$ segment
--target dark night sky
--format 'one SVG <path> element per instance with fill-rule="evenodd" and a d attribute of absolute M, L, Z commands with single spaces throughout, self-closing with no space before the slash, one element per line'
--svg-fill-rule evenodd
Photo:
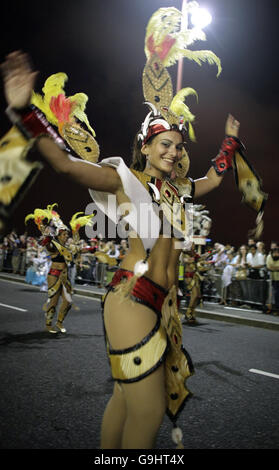
<path fill-rule="evenodd" d="M 141 76 L 145 61 L 144 46 L 145 28 L 152 13 L 161 7 L 173 6 L 180 9 L 182 0 L 78 0 L 37 2 L 15 0 L 2 7 L 2 24 L 0 32 L 0 60 L 11 50 L 22 49 L 31 55 L 35 67 L 40 73 L 35 90 L 39 91 L 46 78 L 53 73 L 64 71 L 70 76 L 65 90 L 68 96 L 83 90 L 89 97 L 87 114 L 101 148 L 101 158 L 119 155 L 129 164 L 133 138 L 146 114 L 141 87 Z M 240 137 L 245 144 L 248 158 L 262 178 L 265 192 L 269 193 L 265 214 L 265 228 L 263 239 L 268 245 L 271 240 L 279 240 L 277 203 L 279 166 L 278 161 L 278 107 L 279 103 L 278 86 L 279 82 L 278 63 L 279 54 L 278 33 L 279 6 L 277 0 L 200 0 L 200 5 L 209 8 L 214 20 L 205 30 L 208 41 L 194 44 L 196 48 L 213 50 L 221 59 L 223 68 L 221 76 L 217 79 L 215 66 L 200 66 L 184 60 L 183 86 L 195 87 L 199 96 L 199 104 L 190 98 L 188 103 L 196 118 L 195 128 L 197 143 L 189 143 L 191 165 L 189 175 L 195 179 L 204 176 L 210 165 L 210 159 L 216 155 L 224 135 L 224 124 L 229 111 L 241 122 Z M 241 204 L 241 197 L 234 183 L 233 174 L 229 172 L 218 189 L 196 202 L 206 204 L 214 221 L 211 236 L 214 240 L 238 246 L 247 240 L 247 231 L 254 226 L 255 215 L 251 209 Z M 15 213 L 14 224 L 20 232 L 24 230 L 23 220 L 26 214 L 49 203 L 59 202 L 59 212 L 66 223 L 74 212 L 83 211 L 90 200 L 87 190 L 57 175 L 50 168 L 45 168 L 25 199 Z M 0 97 L 0 127 L 2 136 L 10 126 L 4 114 L 5 103 L 1 84 Z M 177 67 L 169 68 L 175 86 Z"/>

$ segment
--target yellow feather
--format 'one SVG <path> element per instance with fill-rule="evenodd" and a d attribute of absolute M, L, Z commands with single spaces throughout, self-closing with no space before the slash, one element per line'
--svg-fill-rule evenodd
<path fill-rule="evenodd" d="M 94 137 L 96 136 L 95 132 L 91 126 L 90 125 L 89 121 L 85 112 L 86 104 L 88 100 L 88 96 L 86 94 L 82 93 L 77 93 L 69 98 L 71 102 L 75 102 L 75 106 L 73 108 L 71 115 L 73 115 L 80 121 L 85 123 L 87 127 L 92 133 Z"/>
<path fill-rule="evenodd" d="M 188 87 L 180 90 L 175 96 L 172 101 L 170 106 L 170 110 L 174 112 L 178 116 L 182 116 L 185 122 L 188 122 L 189 126 L 189 136 L 192 141 L 196 141 L 196 139 L 193 127 L 191 123 L 194 121 L 195 117 L 191 112 L 188 106 L 184 102 L 185 98 L 190 95 L 195 95 L 198 100 L 197 92 L 192 88 Z"/>
<path fill-rule="evenodd" d="M 89 225 L 93 222 L 90 220 L 94 217 L 93 213 L 92 215 L 83 216 L 78 218 L 76 217 L 80 214 L 85 214 L 82 212 L 76 212 L 72 217 L 70 223 L 69 223 L 73 232 L 75 232 L 80 229 L 78 228 L 85 226 L 85 225 Z"/>
<path fill-rule="evenodd" d="M 199 28 L 188 28 L 186 23 L 184 30 L 181 32 L 182 12 L 173 7 L 168 8 L 161 8 L 154 13 L 150 19 L 146 28 L 145 45 L 145 51 L 147 59 L 151 58 L 151 54 L 148 46 L 151 36 L 154 42 L 155 49 L 160 47 L 160 46 L 167 37 L 175 40 L 175 42 L 170 49 L 162 61 L 163 65 L 167 67 L 175 64 L 180 58 L 185 57 L 201 65 L 201 63 L 207 61 L 210 65 L 214 64 L 218 67 L 217 76 L 219 76 L 222 70 L 220 60 L 212 51 L 192 51 L 186 48 L 197 40 L 206 40 L 206 34 Z M 192 10 L 198 6 L 197 2 L 190 2 L 186 4 L 185 15 L 188 15 Z"/>
<path fill-rule="evenodd" d="M 38 209 L 35 209 L 33 214 L 31 214 L 27 215 L 25 219 L 25 224 L 28 220 L 33 219 L 34 219 L 36 224 L 38 225 L 38 220 L 42 220 L 46 218 L 48 219 L 48 222 L 51 218 L 51 216 L 48 210 L 45 210 L 37 208 Z"/>
<path fill-rule="evenodd" d="M 27 221 L 31 219 L 34 219 L 34 214 L 28 214 L 25 218 L 25 225 Z"/>
<path fill-rule="evenodd" d="M 186 121 L 193 121 L 195 117 L 190 111 L 189 107 L 184 103 L 184 99 L 188 96 L 190 95 L 194 95 L 198 98 L 197 92 L 192 88 L 188 87 L 180 90 L 174 97 L 171 103 L 170 108 L 173 112 L 179 116 L 183 116 L 184 117 Z"/>
<path fill-rule="evenodd" d="M 64 93 L 64 86 L 67 80 L 68 80 L 68 76 L 64 73 L 63 72 L 59 72 L 50 76 L 45 82 L 44 86 L 42 89 L 43 94 L 44 93 L 45 97 L 45 101 L 48 102 L 50 101 L 51 97 L 56 97 L 61 93 L 65 94 Z"/>
<path fill-rule="evenodd" d="M 196 138 L 194 130 L 192 125 L 190 121 L 188 124 L 189 128 L 188 132 L 190 140 L 194 142 L 196 142 Z"/>
<path fill-rule="evenodd" d="M 46 116 L 49 122 L 53 124 L 58 127 L 58 120 L 51 110 L 49 105 L 52 97 L 56 97 L 60 94 L 65 95 L 64 88 L 65 84 L 68 80 L 68 76 L 64 72 L 60 72 L 50 76 L 45 82 L 42 91 L 44 95 L 38 93 L 32 92 L 31 103 L 38 107 Z M 71 117 L 74 117 L 85 124 L 94 137 L 96 136 L 95 132 L 91 126 L 85 112 L 86 104 L 88 100 L 88 96 L 83 93 L 77 93 L 74 95 L 69 97 L 70 101 L 74 104 L 73 108 L 71 112 Z"/>
<path fill-rule="evenodd" d="M 145 46 L 145 52 L 148 59 L 150 58 L 150 52 L 147 45 L 148 40 L 152 34 L 155 45 L 158 47 L 167 35 L 174 37 L 175 35 L 174 31 L 180 24 L 182 13 L 177 9 L 173 7 L 169 8 L 161 8 L 156 11 L 151 17 L 149 21 L 146 29 Z"/>
<path fill-rule="evenodd" d="M 202 66 L 202 62 L 207 62 L 211 65 L 214 64 L 216 65 L 218 70 L 217 74 L 217 78 L 219 76 L 222 70 L 221 63 L 220 59 L 211 51 L 207 50 L 196 51 L 186 50 L 185 50 L 181 52 L 183 52 L 183 56 L 189 59 L 195 61 L 198 65 Z"/>
<path fill-rule="evenodd" d="M 31 102 L 41 110 L 46 116 L 49 122 L 57 126 L 58 126 L 58 121 L 56 116 L 54 115 L 49 106 L 52 97 L 56 97 L 60 94 L 64 94 L 64 85 L 68 78 L 66 74 L 62 72 L 60 72 L 50 76 L 45 82 L 42 91 L 44 94 L 44 96 L 34 92 L 32 93 Z"/>
<path fill-rule="evenodd" d="M 55 206 L 59 207 L 58 206 L 58 203 L 55 203 L 51 205 L 47 205 L 47 210 L 52 211 Z"/>

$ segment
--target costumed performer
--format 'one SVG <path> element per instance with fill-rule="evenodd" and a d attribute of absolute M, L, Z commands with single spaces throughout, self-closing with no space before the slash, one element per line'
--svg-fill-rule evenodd
<path fill-rule="evenodd" d="M 115 383 L 113 394 L 108 404 L 103 418 L 101 438 L 101 448 L 150 448 L 154 446 L 157 433 L 166 411 L 174 423 L 189 394 L 185 381 L 193 372 L 192 361 L 182 345 L 181 325 L 177 309 L 176 298 L 177 265 L 181 250 L 177 248 L 176 239 L 187 239 L 187 222 L 184 207 L 186 201 L 205 194 L 219 186 L 225 171 L 232 167 L 233 160 L 242 147 L 238 137 L 239 123 L 229 115 L 224 132 L 230 136 L 225 138 L 219 153 L 205 177 L 194 181 L 186 178 L 189 162 L 185 149 L 186 124 L 193 137 L 192 121 L 193 117 L 183 100 L 193 89 L 181 90 L 178 96 L 173 97 L 170 77 L 165 67 L 172 64 L 183 55 L 200 62 L 206 60 L 220 64 L 218 58 L 209 51 L 189 51 L 186 46 L 193 41 L 195 33 L 191 35 L 178 32 L 182 13 L 174 8 L 161 9 L 153 15 L 147 28 L 146 39 L 147 62 L 143 75 L 144 96 L 149 103 L 150 110 L 136 138 L 134 160 L 130 171 L 120 157 L 106 159 L 97 165 L 69 156 L 65 150 L 65 144 L 60 142 L 60 147 L 52 141 L 59 142 L 58 134 L 36 107 L 29 107 L 30 100 L 36 74 L 31 70 L 26 56 L 18 52 L 10 54 L 2 67 L 3 71 L 6 97 L 9 105 L 8 115 L 26 137 L 37 139 L 36 148 L 55 170 L 74 179 L 89 189 L 95 203 L 107 212 L 106 202 L 109 194 L 115 195 L 119 210 L 125 207 L 122 214 L 118 212 L 114 219 L 129 226 L 129 250 L 114 277 L 104 303 L 104 320 L 107 350 Z M 181 431 L 175 427 L 173 437 L 178 446 L 182 448 Z M 68 123 L 64 121 L 57 128 L 66 140 Z M 145 206 L 144 216 L 137 225 L 141 205 Z M 146 210 L 152 217 L 146 218 Z M 179 176 L 170 180 L 174 173 Z"/>
<path fill-rule="evenodd" d="M 183 258 L 185 265 L 184 271 L 186 287 L 190 297 L 189 303 L 185 313 L 185 319 L 186 323 L 191 324 L 196 324 L 196 319 L 195 310 L 202 298 L 201 289 L 201 282 L 204 278 L 203 274 L 209 269 L 203 257 L 196 252 L 194 242 L 190 250 L 185 251 Z"/>
<path fill-rule="evenodd" d="M 43 247 L 39 247 L 37 256 L 32 259 L 32 265 L 28 267 L 25 278 L 26 282 L 30 284 L 40 286 L 40 291 L 47 291 L 47 277 L 49 270 L 51 262 L 50 257 Z"/>
<path fill-rule="evenodd" d="M 47 277 L 48 291 L 48 299 L 44 306 L 46 321 L 46 330 L 50 333 L 56 334 L 57 332 L 66 333 L 66 329 L 63 323 L 68 313 L 72 306 L 72 286 L 68 274 L 68 263 L 72 262 L 77 255 L 79 250 L 79 238 L 78 231 L 81 226 L 89 223 L 92 216 L 85 216 L 77 218 L 80 213 L 75 213 L 70 222 L 73 235 L 73 241 L 71 247 L 67 246 L 67 240 L 70 232 L 68 227 L 64 224 L 59 215 L 53 208 L 57 204 L 47 205 L 47 209 L 35 209 L 34 214 L 30 214 L 25 218 L 25 222 L 33 218 L 37 226 L 44 236 L 40 244 L 46 249 L 50 256 L 51 262 Z M 60 298 L 61 302 L 58 314 L 56 325 L 54 327 L 52 324 Z"/>

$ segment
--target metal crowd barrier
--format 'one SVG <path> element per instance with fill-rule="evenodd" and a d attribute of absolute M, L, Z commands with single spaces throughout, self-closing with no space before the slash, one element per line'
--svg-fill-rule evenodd
<path fill-rule="evenodd" d="M 236 302 L 236 303 L 259 307 L 263 308 L 270 301 L 271 291 L 271 279 L 262 279 L 258 280 L 249 278 L 244 280 L 239 280 L 233 279 L 230 285 L 226 289 L 226 294 L 225 298 L 228 303 Z M 210 274 L 210 276 L 204 278 L 202 289 L 204 299 L 215 301 L 220 301 L 223 295 L 221 274 Z"/>
<path fill-rule="evenodd" d="M 114 274 L 117 269 L 117 266 L 112 267 L 106 264 L 96 261 L 95 263 L 94 261 L 86 268 L 81 270 L 77 270 L 77 273 L 75 277 L 75 282 L 78 284 L 91 284 L 96 285 L 102 287 L 110 283 Z"/>
<path fill-rule="evenodd" d="M 237 280 L 233 278 L 231 283 L 226 289 L 226 294 L 225 298 L 228 303 L 236 303 L 240 305 L 245 304 L 245 305 L 259 307 L 263 309 L 266 304 L 272 304 L 272 288 L 270 279 L 262 279 L 258 280 L 254 279 Z M 105 286 L 110 282 L 118 266 L 111 267 L 94 259 L 82 269 L 77 269 L 74 275 L 75 283 L 80 284 L 89 284 L 100 286 Z M 215 302 L 219 302 L 223 297 L 221 274 L 214 273 L 211 271 L 205 275 L 202 285 L 202 294 L 203 300 L 207 300 Z M 0 271 L 12 272 L 11 254 L 5 258 L 1 252 L 0 263 Z M 182 291 L 186 291 L 185 285 Z"/>

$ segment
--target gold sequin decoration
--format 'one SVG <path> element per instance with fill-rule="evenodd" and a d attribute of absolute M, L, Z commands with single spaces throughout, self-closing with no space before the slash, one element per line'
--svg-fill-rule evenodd
<path fill-rule="evenodd" d="M 186 381 L 194 372 L 190 358 L 182 349 L 182 329 L 177 307 L 177 291 L 175 286 L 173 286 L 165 299 L 162 308 L 162 323 L 166 330 L 169 340 L 169 348 L 165 364 L 166 383 L 167 395 L 167 406 L 168 412 L 172 417 L 176 416 L 190 392 L 186 386 Z"/>
<path fill-rule="evenodd" d="M 167 70 L 163 65 L 159 58 L 156 54 L 153 54 L 151 58 L 147 62 L 144 68 L 142 81 L 143 87 L 143 92 L 145 100 L 150 102 L 154 104 L 158 109 L 164 107 L 164 106 L 169 107 L 173 97 L 173 88 L 171 79 L 170 75 Z"/>
<path fill-rule="evenodd" d="M 136 381 L 153 370 L 162 358 L 167 348 L 167 339 L 165 330 L 161 325 L 156 333 L 144 344 L 139 348 L 133 351 L 127 353 L 113 354 L 109 354 L 110 363 L 111 365 L 112 375 L 115 380 L 127 381 L 132 380 Z"/>
<path fill-rule="evenodd" d="M 77 124 L 66 123 L 63 128 L 62 136 L 65 140 L 76 153 L 78 155 L 83 159 L 95 163 L 98 161 L 100 152 L 98 144 L 92 135 L 87 131 L 86 131 Z"/>

